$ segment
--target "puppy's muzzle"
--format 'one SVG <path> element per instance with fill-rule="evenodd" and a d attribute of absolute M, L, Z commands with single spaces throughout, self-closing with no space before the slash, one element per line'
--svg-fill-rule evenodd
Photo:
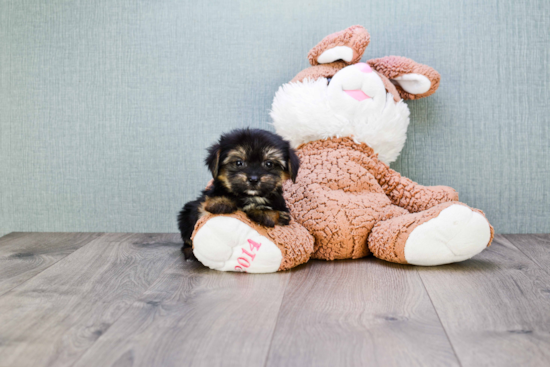
<path fill-rule="evenodd" d="M 248 183 L 252 186 L 256 186 L 260 181 L 260 177 L 256 175 L 252 175 L 248 177 Z"/>

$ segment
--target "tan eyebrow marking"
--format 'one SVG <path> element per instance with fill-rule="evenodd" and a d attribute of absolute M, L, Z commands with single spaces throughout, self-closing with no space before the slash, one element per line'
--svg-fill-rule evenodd
<path fill-rule="evenodd" d="M 264 160 L 270 160 L 277 164 L 281 165 L 284 168 L 286 168 L 286 164 L 283 158 L 283 154 L 280 150 L 273 147 L 268 147 L 264 149 L 263 154 L 264 156 Z"/>
<path fill-rule="evenodd" d="M 246 152 L 243 147 L 238 147 L 229 151 L 227 157 L 224 159 L 223 164 L 226 164 L 232 161 L 239 160 L 241 160 L 246 161 L 247 155 L 246 156 Z"/>

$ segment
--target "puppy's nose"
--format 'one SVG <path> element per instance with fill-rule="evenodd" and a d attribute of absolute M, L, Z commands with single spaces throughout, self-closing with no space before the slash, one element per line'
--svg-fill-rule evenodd
<path fill-rule="evenodd" d="M 251 175 L 253 176 L 249 176 L 248 181 L 252 184 L 257 184 L 259 181 L 259 177 L 256 175 Z"/>

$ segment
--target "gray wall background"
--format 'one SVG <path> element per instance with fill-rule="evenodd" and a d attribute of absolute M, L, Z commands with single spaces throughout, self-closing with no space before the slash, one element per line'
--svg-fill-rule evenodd
<path fill-rule="evenodd" d="M 550 232 L 550 91 L 550 2 L 544 0 L 443 1 L 439 0 L 368 1 L 294 0 L 272 1 L 151 1 L 119 0 L 74 1 L 0 0 L 0 234 L 16 231 L 96 231 L 177 232 L 175 216 L 184 202 L 196 196 L 210 177 L 202 163 L 205 148 L 222 132 L 237 127 L 251 126 L 271 129 L 268 113 L 275 90 L 307 65 L 307 51 L 326 35 L 357 23 L 366 26 L 372 37 L 364 58 L 398 54 L 435 67 L 442 75 L 441 87 L 433 97 L 410 103 L 411 119 L 406 147 L 392 167 L 421 184 L 447 184 L 459 190 L 462 201 L 484 210 L 499 233 Z"/>

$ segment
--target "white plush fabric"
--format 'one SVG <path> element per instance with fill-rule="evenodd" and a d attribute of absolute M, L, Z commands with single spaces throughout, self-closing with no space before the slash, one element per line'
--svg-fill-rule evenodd
<path fill-rule="evenodd" d="M 484 216 L 463 205 L 456 204 L 445 209 L 436 217 L 422 224 L 413 230 L 406 242 L 404 252 L 407 263 L 415 265 L 432 266 L 463 261 L 472 257 L 485 249 L 490 238 L 490 225 Z"/>
<path fill-rule="evenodd" d="M 330 63 L 340 59 L 350 63 L 353 57 L 353 51 L 350 47 L 346 46 L 336 46 L 336 47 L 329 49 L 325 51 L 317 57 L 317 62 L 321 64 L 326 63 Z"/>
<path fill-rule="evenodd" d="M 278 271 L 282 260 L 282 254 L 278 247 L 271 241 L 246 224 L 235 218 L 219 216 L 209 219 L 199 230 L 196 234 L 193 241 L 193 253 L 202 264 L 214 270 L 227 271 L 244 271 L 250 273 L 269 273 Z M 252 246 L 249 241 L 253 241 Z"/>
<path fill-rule="evenodd" d="M 413 94 L 418 94 L 418 95 L 426 93 L 430 89 L 431 85 L 430 80 L 426 76 L 419 74 L 412 73 L 410 74 L 405 74 L 395 78 L 391 81 L 398 84 L 407 92 Z"/>
<path fill-rule="evenodd" d="M 356 142 L 364 142 L 379 154 L 379 159 L 388 164 L 396 160 L 404 146 L 409 119 L 409 111 L 407 106 L 402 100 L 396 103 L 391 94 L 387 93 L 379 76 L 374 73 L 361 72 L 354 64 L 337 72 L 328 86 L 325 77 L 314 80 L 307 79 L 302 82 L 288 83 L 280 87 L 275 96 L 272 106 L 271 115 L 276 131 L 295 147 L 311 141 L 333 137 L 353 137 Z M 359 102 L 346 94 L 344 90 L 361 90 L 371 98 Z"/>

